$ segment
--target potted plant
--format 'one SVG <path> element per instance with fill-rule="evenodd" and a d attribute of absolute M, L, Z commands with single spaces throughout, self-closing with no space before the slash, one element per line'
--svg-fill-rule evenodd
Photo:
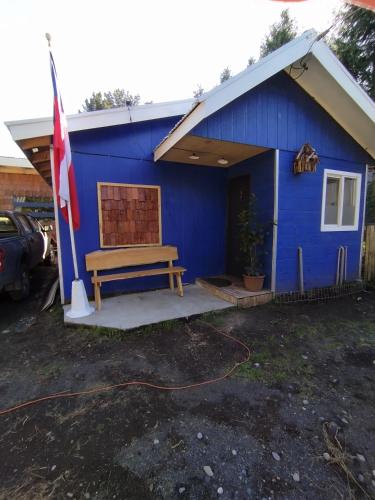
<path fill-rule="evenodd" d="M 256 222 L 255 203 L 255 195 L 252 195 L 249 204 L 249 208 L 239 213 L 238 218 L 238 223 L 240 228 L 239 233 L 239 242 L 240 258 L 244 269 L 243 280 L 245 288 L 251 291 L 260 291 L 263 287 L 265 276 L 262 269 L 260 258 L 262 254 L 261 247 L 263 247 L 266 233 L 264 225 L 260 224 Z"/>

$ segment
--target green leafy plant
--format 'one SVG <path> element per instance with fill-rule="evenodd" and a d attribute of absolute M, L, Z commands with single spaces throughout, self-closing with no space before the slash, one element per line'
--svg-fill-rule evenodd
<path fill-rule="evenodd" d="M 261 257 L 263 254 L 262 248 L 264 245 L 266 234 L 266 228 L 264 224 L 259 224 L 256 220 L 256 214 L 255 210 L 256 198 L 253 193 L 250 198 L 248 209 L 241 211 L 238 216 L 239 234 L 239 242 L 240 258 L 245 274 L 249 276 L 263 276 L 263 271 L 261 261 Z"/>

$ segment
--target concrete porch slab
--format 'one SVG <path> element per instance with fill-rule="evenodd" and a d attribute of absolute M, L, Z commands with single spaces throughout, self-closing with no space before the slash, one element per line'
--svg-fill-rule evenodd
<path fill-rule="evenodd" d="M 69 309 L 69 305 L 64 306 L 64 323 L 73 324 L 95 326 L 126 330 L 160 322 L 187 317 L 198 314 L 227 309 L 234 306 L 226 301 L 216 297 L 197 285 L 186 285 L 184 289 L 184 297 L 179 297 L 176 293 L 167 289 L 123 295 L 102 299 L 102 309 L 86 317 L 73 319 L 68 317 L 65 313 Z"/>

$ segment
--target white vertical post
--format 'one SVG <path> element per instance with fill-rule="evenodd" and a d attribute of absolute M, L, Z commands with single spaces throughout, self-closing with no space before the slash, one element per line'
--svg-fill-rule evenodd
<path fill-rule="evenodd" d="M 51 169 L 52 185 L 53 197 L 54 209 L 55 225 L 57 245 L 57 249 L 58 267 L 59 276 L 60 296 L 61 302 L 63 305 L 65 301 L 64 290 L 63 273 L 62 262 L 61 247 L 60 232 L 59 217 L 56 192 L 55 174 L 54 165 L 53 147 L 54 146 L 50 145 L 50 161 Z"/>
<path fill-rule="evenodd" d="M 273 227 L 273 232 L 272 255 L 272 263 L 271 286 L 271 291 L 275 293 L 276 289 L 276 281 L 277 259 L 277 251 L 278 229 L 278 205 L 279 183 L 279 149 L 275 149 L 274 154 L 274 204 Z"/>
<path fill-rule="evenodd" d="M 71 294 L 71 308 L 66 312 L 66 316 L 70 318 L 78 318 L 90 315 L 94 311 L 93 307 L 89 305 L 85 288 L 83 281 L 79 279 L 74 231 L 73 227 L 73 223 L 70 200 L 67 204 L 68 219 L 71 245 L 74 274 L 75 278 L 72 283 Z"/>
<path fill-rule="evenodd" d="M 75 239 L 73 225 L 72 214 L 71 209 L 71 205 L 70 200 L 67 204 L 68 216 L 69 227 L 71 246 L 73 263 L 75 280 L 79 280 L 78 269 L 76 252 Z"/>
<path fill-rule="evenodd" d="M 367 199 L 368 177 L 368 172 L 369 166 L 366 164 L 365 180 L 363 205 L 362 220 L 361 236 L 360 245 L 359 267 L 358 270 L 358 279 L 362 279 L 362 270 L 363 250 L 364 239 L 365 227 L 365 223 L 366 209 Z"/>

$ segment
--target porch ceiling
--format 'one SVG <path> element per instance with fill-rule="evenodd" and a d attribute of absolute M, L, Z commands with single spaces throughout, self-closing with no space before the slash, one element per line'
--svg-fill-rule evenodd
<path fill-rule="evenodd" d="M 50 152 L 51 136 L 42 136 L 39 137 L 24 139 L 16 141 L 18 145 L 31 163 L 38 172 L 50 186 L 52 186 L 50 156 Z"/>
<path fill-rule="evenodd" d="M 192 135 L 186 135 L 164 154 L 160 159 L 172 162 L 192 164 L 199 166 L 207 166 L 227 168 L 251 157 L 259 154 L 267 150 L 267 148 L 245 144 L 206 138 Z M 218 163 L 219 160 L 225 160 L 229 163 Z M 193 155 L 199 157 L 195 159 L 189 157 Z"/>

